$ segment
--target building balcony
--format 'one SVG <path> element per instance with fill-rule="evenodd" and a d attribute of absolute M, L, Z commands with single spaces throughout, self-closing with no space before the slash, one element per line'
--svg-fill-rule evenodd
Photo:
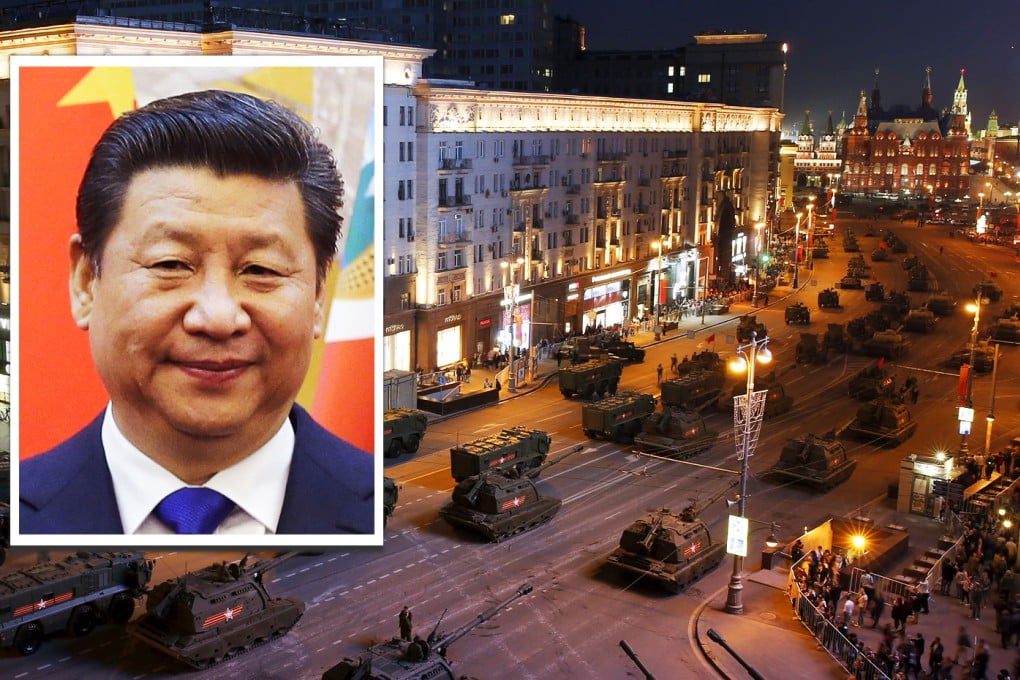
<path fill-rule="evenodd" d="M 569 195 L 579 195 L 581 191 L 580 185 L 575 184 L 573 185 L 568 185 L 566 188 L 566 193 Z"/>
<path fill-rule="evenodd" d="M 570 213 L 565 216 L 565 224 L 570 225 L 575 225 L 579 224 L 579 215 L 575 213 Z"/>
<path fill-rule="evenodd" d="M 456 231 L 439 235 L 438 242 L 441 245 L 449 245 L 466 243 L 470 243 L 472 240 L 469 232 L 465 231 Z"/>
<path fill-rule="evenodd" d="M 639 204 L 634 207 L 635 214 L 643 215 L 647 215 L 651 213 L 650 207 L 646 204 Z"/>
<path fill-rule="evenodd" d="M 675 164 L 663 164 L 663 166 L 660 175 L 661 178 L 676 178 L 685 176 L 685 173 L 683 169 L 680 165 L 673 163 Z"/>
<path fill-rule="evenodd" d="M 638 186 L 643 187 L 650 187 L 651 182 L 650 178 L 644 177 L 638 178 Z"/>
<path fill-rule="evenodd" d="M 513 165 L 521 167 L 532 166 L 545 166 L 550 164 L 552 158 L 548 155 L 534 155 L 530 156 L 518 155 L 513 157 Z"/>
<path fill-rule="evenodd" d="M 458 208 L 470 207 L 472 203 L 470 195 L 463 194 L 458 196 L 440 196 L 438 203 L 439 208 L 453 209 Z"/>
<path fill-rule="evenodd" d="M 544 220 L 540 219 L 534 219 L 532 222 L 532 229 L 539 230 L 544 229 Z"/>
<path fill-rule="evenodd" d="M 441 171 L 464 171 L 471 170 L 473 164 L 472 159 L 461 159 L 440 159 L 438 169 Z"/>
<path fill-rule="evenodd" d="M 597 155 L 597 161 L 600 163 L 621 162 L 626 160 L 627 154 L 623 152 L 599 152 Z"/>
<path fill-rule="evenodd" d="M 680 159 L 687 158 L 688 154 L 687 150 L 664 150 L 662 156 L 665 159 Z"/>
<path fill-rule="evenodd" d="M 546 190 L 548 186 L 535 182 L 528 183 L 524 182 L 511 182 L 509 188 L 510 192 L 516 192 L 539 191 Z"/>
<path fill-rule="evenodd" d="M 516 223 L 514 227 L 514 232 L 522 233 L 527 231 L 527 222 L 523 221 Z"/>
<path fill-rule="evenodd" d="M 544 253 L 542 249 L 538 248 L 531 248 L 531 260 L 542 260 Z"/>

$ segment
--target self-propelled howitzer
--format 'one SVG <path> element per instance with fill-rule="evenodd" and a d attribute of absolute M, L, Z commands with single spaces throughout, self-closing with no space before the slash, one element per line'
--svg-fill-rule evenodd
<path fill-rule="evenodd" d="M 147 614 L 128 626 L 129 633 L 158 650 L 196 668 L 204 668 L 249 650 L 289 631 L 304 613 L 304 602 L 291 598 L 271 598 L 263 584 L 263 573 L 295 554 L 288 553 L 268 561 L 257 561 L 249 565 L 247 557 L 238 564 L 215 564 L 158 585 L 149 593 L 146 604 Z"/>
<path fill-rule="evenodd" d="M 560 499 L 540 495 L 533 479 L 548 467 L 583 449 L 583 445 L 537 467 L 528 469 L 520 477 L 510 470 L 494 470 L 464 479 L 454 487 L 451 502 L 440 510 L 440 515 L 453 526 L 477 533 L 492 541 L 498 542 L 513 535 L 521 533 L 549 521 L 560 509 L 562 503 Z"/>
<path fill-rule="evenodd" d="M 513 595 L 482 613 L 466 624 L 447 634 L 438 633 L 439 622 L 425 640 L 418 637 L 411 641 L 395 639 L 375 645 L 355 659 L 347 658 L 323 673 L 322 680 L 454 680 L 458 677 L 446 656 L 449 647 L 479 625 L 494 617 L 516 600 L 532 592 L 532 585 L 524 584 Z"/>

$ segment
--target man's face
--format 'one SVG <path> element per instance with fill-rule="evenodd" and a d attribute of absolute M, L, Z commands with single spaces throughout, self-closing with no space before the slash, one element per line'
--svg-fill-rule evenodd
<path fill-rule="evenodd" d="M 323 292 L 317 289 L 315 252 L 306 230 L 302 199 L 295 183 L 271 181 L 247 175 L 219 177 L 205 168 L 166 167 L 147 170 L 135 176 L 127 188 L 121 217 L 106 242 L 98 274 L 81 252 L 78 236 L 72 237 L 72 309 L 78 326 L 89 331 L 93 358 L 112 401 L 118 425 L 140 449 L 185 435 L 202 439 L 236 438 L 243 447 L 258 446 L 281 425 L 308 370 L 313 341 L 323 329 Z"/>

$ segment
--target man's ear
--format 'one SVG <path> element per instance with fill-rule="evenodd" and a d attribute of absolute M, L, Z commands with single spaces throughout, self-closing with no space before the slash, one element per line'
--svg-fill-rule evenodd
<path fill-rule="evenodd" d="M 72 316 L 77 326 L 83 330 L 88 330 L 94 302 L 94 284 L 99 275 L 91 260 L 83 251 L 80 234 L 74 234 L 70 240 L 70 279 L 69 283 L 71 308 Z"/>
<path fill-rule="evenodd" d="M 325 307 L 327 303 L 327 286 L 324 284 L 317 284 L 317 290 L 314 309 L 313 330 L 313 338 L 318 339 L 323 336 L 325 324 Z"/>

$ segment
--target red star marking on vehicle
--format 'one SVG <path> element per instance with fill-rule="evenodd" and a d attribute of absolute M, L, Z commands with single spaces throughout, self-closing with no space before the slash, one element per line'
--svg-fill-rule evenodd
<path fill-rule="evenodd" d="M 235 613 L 233 609 L 229 608 L 227 608 L 224 613 L 224 616 L 226 620 L 232 620 L 234 616 Z"/>
<path fill-rule="evenodd" d="M 46 601 L 41 599 L 37 605 L 37 609 L 43 609 L 47 606 L 47 602 Z"/>

